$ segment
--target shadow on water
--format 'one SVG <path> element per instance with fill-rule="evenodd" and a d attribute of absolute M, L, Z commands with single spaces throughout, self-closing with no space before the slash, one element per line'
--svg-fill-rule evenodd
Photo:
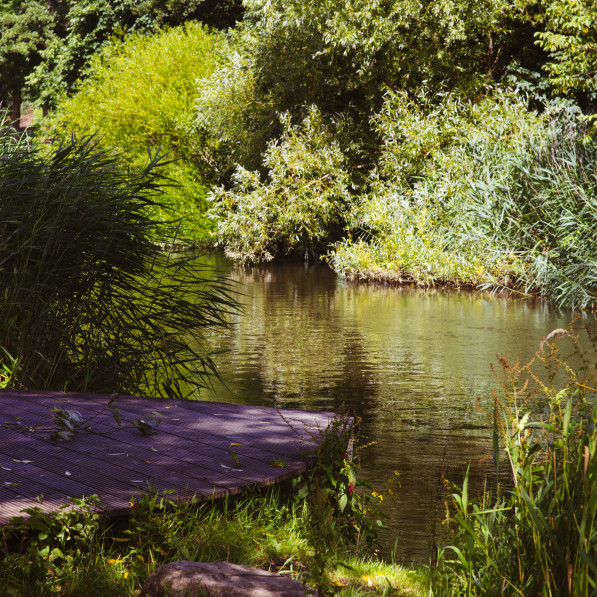
<path fill-rule="evenodd" d="M 470 293 L 352 285 L 337 277 L 327 266 L 287 263 L 249 269 L 232 269 L 232 278 L 239 282 L 246 311 L 229 331 L 208 339 L 214 349 L 229 351 L 218 356 L 219 369 L 230 390 L 217 391 L 217 398 L 232 402 L 348 412 L 362 418 L 362 434 L 373 444 L 361 452 L 361 475 L 380 489 L 398 472 L 401 485 L 394 501 L 384 500 L 383 507 L 391 530 L 380 537 L 388 555 L 398 532 L 398 559 L 404 562 L 428 563 L 432 528 L 441 535 L 443 485 L 439 482 L 442 471 L 452 482 L 460 483 L 470 463 L 472 486 L 481 487 L 485 475 L 492 473 L 491 446 L 491 390 L 496 384 L 491 368 L 497 355 L 530 359 L 542 338 L 555 327 L 566 327 L 573 316 L 558 314 L 546 305 Z M 207 393 L 201 398 L 214 399 Z"/>

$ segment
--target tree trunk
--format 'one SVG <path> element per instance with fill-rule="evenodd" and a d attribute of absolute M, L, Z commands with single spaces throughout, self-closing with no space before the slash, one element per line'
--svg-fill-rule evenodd
<path fill-rule="evenodd" d="M 20 89 L 13 91 L 11 100 L 10 113 L 10 121 L 14 126 L 19 127 L 20 125 L 20 119 L 21 93 Z"/>

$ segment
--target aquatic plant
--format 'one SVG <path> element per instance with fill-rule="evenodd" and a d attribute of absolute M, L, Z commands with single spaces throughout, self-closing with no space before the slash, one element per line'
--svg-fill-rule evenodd
<path fill-rule="evenodd" d="M 472 595 L 514 595 L 579 596 L 594 595 L 597 590 L 597 403 L 595 396 L 597 390 L 596 338 L 594 331 L 586 329 L 554 330 L 543 342 L 534 359 L 526 365 L 501 360 L 501 392 L 495 394 L 495 434 L 501 436 L 513 487 L 496 498 L 486 493 L 479 502 L 470 498 L 466 479 L 461 491 L 452 495 L 457 532 L 454 545 L 444 549 L 440 559 L 444 572 L 442 591 Z"/>
<path fill-rule="evenodd" d="M 155 242 L 155 223 L 147 216 L 148 209 L 159 203 L 161 185 L 168 182 L 161 173 L 163 160 L 155 154 L 144 169 L 128 172 L 119 158 L 98 150 L 95 137 L 71 138 L 52 148 L 13 133 L 0 125 L 0 312 L 0 344 L 13 366 L 2 356 L 4 367 L 11 366 L 10 386 L 40 389 L 133 393 L 175 397 L 190 395 L 194 387 L 207 385 L 217 372 L 211 356 L 202 352 L 201 339 L 204 330 L 226 326 L 227 315 L 236 305 L 226 279 L 221 272 L 192 258 L 161 250 Z"/>

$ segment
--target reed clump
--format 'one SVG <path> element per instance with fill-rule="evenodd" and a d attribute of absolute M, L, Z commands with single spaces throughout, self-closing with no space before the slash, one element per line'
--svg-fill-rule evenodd
<path fill-rule="evenodd" d="M 34 389 L 110 392 L 176 397 L 187 396 L 197 385 L 206 385 L 217 372 L 211 357 L 202 350 L 202 335 L 206 329 L 223 327 L 236 304 L 226 279 L 220 271 L 161 250 L 155 242 L 156 223 L 147 215 L 160 199 L 161 188 L 170 182 L 161 174 L 163 160 L 155 154 L 143 169 L 128 171 L 118 157 L 98 150 L 94 137 L 69 138 L 52 147 L 14 134 L 11 128 L 0 125 L 0 348 L 0 366 L 4 385 Z"/>
<path fill-rule="evenodd" d="M 493 498 L 486 492 L 478 502 L 470 500 L 466 479 L 462 491 L 451 495 L 455 512 L 453 519 L 457 529 L 454 545 L 443 550 L 440 565 L 446 573 L 442 579 L 440 592 L 452 593 L 457 590 L 466 595 L 511 595 L 584 596 L 597 594 L 597 424 L 596 377 L 597 370 L 595 332 L 586 328 L 553 331 L 543 342 L 533 360 L 524 366 L 501 359 L 501 393 L 495 393 L 495 434 L 501 438 L 511 476 L 512 488 Z"/>

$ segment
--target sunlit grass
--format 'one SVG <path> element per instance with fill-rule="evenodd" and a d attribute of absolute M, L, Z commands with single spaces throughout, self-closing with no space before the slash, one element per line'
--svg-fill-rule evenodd
<path fill-rule="evenodd" d="M 429 591 L 431 584 L 431 573 L 425 569 L 416 569 L 381 561 L 372 557 L 366 557 L 358 558 L 352 557 L 346 559 L 331 573 L 330 578 L 333 586 L 342 587 L 340 595 L 407 595 L 415 597 L 421 597 L 429 595 Z"/>
<path fill-rule="evenodd" d="M 0 589 L 0 595 L 8 597 L 24 595 L 137 595 L 147 577 L 160 566 L 171 561 L 186 560 L 209 562 L 223 560 L 286 574 L 309 585 L 314 552 L 309 539 L 307 502 L 280 497 L 278 489 L 260 494 L 199 504 L 177 505 L 156 497 L 142 500 L 131 518 L 109 521 L 103 520 L 83 506 L 79 514 L 69 514 L 66 510 L 53 520 L 36 515 L 29 531 L 17 526 L 2 530 L 0 537 L 0 573 L 5 581 Z M 354 556 L 339 550 L 335 557 L 338 563 L 328 573 L 328 589 L 338 595 L 428 595 L 430 577 L 427 572 L 381 562 L 372 555 Z"/>

